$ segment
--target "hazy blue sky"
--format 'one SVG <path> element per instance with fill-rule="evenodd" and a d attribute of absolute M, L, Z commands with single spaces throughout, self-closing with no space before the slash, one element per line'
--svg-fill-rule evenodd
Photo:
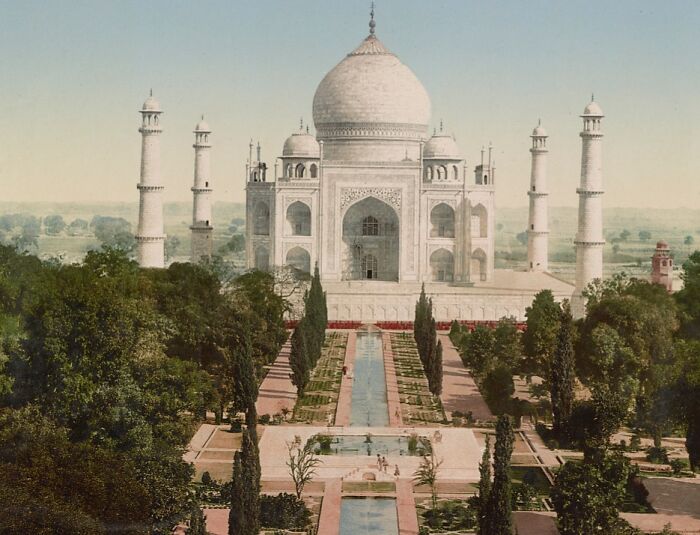
<path fill-rule="evenodd" d="M 300 115 L 310 121 L 313 94 L 322 77 L 367 35 L 368 0 L 143 1 L 72 1 L 0 0 L 0 184 L 4 200 L 136 201 L 140 151 L 139 109 L 151 86 L 165 111 L 162 144 L 163 175 L 167 200 L 187 200 L 191 197 L 193 127 L 202 112 L 214 130 L 213 179 L 216 200 L 242 200 L 248 139 L 261 140 L 264 158 L 272 165 L 287 135 L 297 128 Z M 443 117 L 446 129 L 454 133 L 470 167 L 478 161 L 480 146 L 492 140 L 496 149 L 498 205 L 525 205 L 530 170 L 529 135 L 540 116 L 549 133 L 551 205 L 574 205 L 580 170 L 580 114 L 594 92 L 607 117 L 604 121 L 606 206 L 700 207 L 700 1 L 555 1 L 377 0 L 377 36 L 417 74 L 431 95 L 434 125 Z"/>

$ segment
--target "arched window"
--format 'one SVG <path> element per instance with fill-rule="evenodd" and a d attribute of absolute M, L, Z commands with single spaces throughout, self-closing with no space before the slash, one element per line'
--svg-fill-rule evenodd
<path fill-rule="evenodd" d="M 373 279 L 377 279 L 378 277 L 377 258 L 371 254 L 367 254 L 362 257 L 361 266 L 362 274 L 362 278 L 371 280 Z"/>
<path fill-rule="evenodd" d="M 269 252 L 264 246 L 260 246 L 255 249 L 255 268 L 262 271 L 267 271 L 269 268 Z"/>
<path fill-rule="evenodd" d="M 432 253 L 430 257 L 430 265 L 432 273 L 432 280 L 440 282 L 449 282 L 453 281 L 454 275 L 454 258 L 452 253 L 445 249 L 441 248 Z"/>
<path fill-rule="evenodd" d="M 452 179 L 456 181 L 459 177 L 459 171 L 458 166 L 454 165 L 452 167 Z"/>
<path fill-rule="evenodd" d="M 295 178 L 304 178 L 305 170 L 304 164 L 300 163 L 296 165 L 295 172 Z"/>
<path fill-rule="evenodd" d="M 290 162 L 288 165 L 287 163 L 285 175 L 288 178 L 292 178 L 293 176 L 293 166 Z"/>
<path fill-rule="evenodd" d="M 286 215 L 287 227 L 287 235 L 302 236 L 311 236 L 311 212 L 308 205 L 299 201 L 294 202 L 288 207 Z"/>
<path fill-rule="evenodd" d="M 454 238 L 455 234 L 455 220 L 454 209 L 445 203 L 440 203 L 433 208 L 430 215 L 431 228 L 430 233 L 430 237 L 441 237 Z"/>
<path fill-rule="evenodd" d="M 298 246 L 291 249 L 286 256 L 286 264 L 300 271 L 308 273 L 310 272 L 310 254 L 304 249 Z"/>
<path fill-rule="evenodd" d="M 362 222 L 362 236 L 379 236 L 379 224 L 378 220 L 374 217 L 370 215 L 364 218 Z"/>
<path fill-rule="evenodd" d="M 447 171 L 446 167 L 441 165 L 437 167 L 437 179 L 438 181 L 442 181 L 446 180 L 447 176 Z"/>
<path fill-rule="evenodd" d="M 471 282 L 486 281 L 487 277 L 487 260 L 485 252 L 481 249 L 477 249 L 471 254 L 470 273 L 470 278 Z"/>
<path fill-rule="evenodd" d="M 480 204 L 472 208 L 471 217 L 471 236 L 477 238 L 483 238 L 487 237 L 488 221 L 487 216 L 487 212 L 484 206 Z"/>
<path fill-rule="evenodd" d="M 310 165 L 310 178 L 317 178 L 318 168 L 316 164 L 315 163 Z"/>
<path fill-rule="evenodd" d="M 432 181 L 433 177 L 433 171 L 432 167 L 426 167 L 425 170 L 424 177 L 425 175 L 425 180 L 430 181 Z"/>
<path fill-rule="evenodd" d="M 259 202 L 256 206 L 254 211 L 253 232 L 256 235 L 269 235 L 270 219 L 270 214 L 268 205 L 264 202 Z"/>

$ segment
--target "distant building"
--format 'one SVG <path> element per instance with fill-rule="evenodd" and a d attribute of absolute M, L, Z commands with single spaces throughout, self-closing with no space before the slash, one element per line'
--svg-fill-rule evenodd
<path fill-rule="evenodd" d="M 652 263 L 651 282 L 655 284 L 659 284 L 665 287 L 669 293 L 673 290 L 673 260 L 670 254 L 670 249 L 668 243 L 662 240 L 656 243 L 656 249 L 652 258 Z"/>

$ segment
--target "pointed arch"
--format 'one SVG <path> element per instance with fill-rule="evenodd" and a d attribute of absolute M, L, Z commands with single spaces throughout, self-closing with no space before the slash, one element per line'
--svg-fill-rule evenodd
<path fill-rule="evenodd" d="M 302 247 L 296 246 L 288 251 L 286 257 L 286 264 L 296 269 L 306 273 L 310 273 L 310 255 L 308 251 Z"/>
<path fill-rule="evenodd" d="M 487 257 L 485 252 L 480 248 L 478 248 L 472 252 L 470 264 L 470 278 L 472 282 L 486 281 L 487 277 Z"/>
<path fill-rule="evenodd" d="M 293 236 L 311 236 L 311 212 L 310 208 L 307 204 L 300 201 L 295 201 L 288 206 L 286 213 L 286 234 Z"/>
<path fill-rule="evenodd" d="M 433 252 L 430 257 L 430 264 L 432 275 L 432 280 L 440 282 L 450 282 L 454 280 L 454 257 L 451 252 L 444 248 L 440 248 Z"/>
<path fill-rule="evenodd" d="M 484 238 L 488 236 L 488 214 L 486 209 L 482 204 L 478 204 L 471 209 L 471 237 Z"/>
<path fill-rule="evenodd" d="M 269 270 L 269 253 L 268 249 L 264 246 L 260 245 L 255 248 L 254 259 L 254 267 L 259 270 L 264 271 Z"/>
<path fill-rule="evenodd" d="M 263 235 L 268 236 L 270 233 L 270 212 L 268 204 L 263 201 L 259 201 L 255 207 L 253 217 L 253 234 L 258 235 Z"/>
<path fill-rule="evenodd" d="M 430 217 L 431 228 L 430 233 L 430 237 L 441 237 L 454 238 L 455 234 L 455 216 L 454 209 L 446 203 L 439 203 L 431 210 Z"/>

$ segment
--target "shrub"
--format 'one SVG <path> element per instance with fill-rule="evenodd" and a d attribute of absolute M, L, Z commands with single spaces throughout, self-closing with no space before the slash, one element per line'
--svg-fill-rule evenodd
<path fill-rule="evenodd" d="M 646 458 L 648 462 L 659 464 L 668 464 L 669 462 L 667 448 L 662 447 L 651 446 L 646 451 Z"/>
<path fill-rule="evenodd" d="M 211 485 L 212 481 L 211 474 L 207 471 L 206 471 L 202 474 L 201 479 L 201 481 L 203 485 L 207 486 Z"/>
<path fill-rule="evenodd" d="M 316 440 L 319 444 L 320 452 L 323 454 L 327 454 L 331 451 L 332 437 L 327 434 L 316 434 Z"/>
<path fill-rule="evenodd" d="M 673 470 L 673 474 L 677 476 L 681 474 L 685 468 L 685 463 L 680 459 L 675 459 L 669 460 L 669 464 Z"/>
<path fill-rule="evenodd" d="M 408 451 L 411 453 L 415 453 L 417 449 L 418 445 L 418 437 L 416 433 L 413 433 L 409 436 L 408 441 Z"/>
<path fill-rule="evenodd" d="M 267 425 L 269 424 L 271 420 L 271 416 L 268 414 L 264 414 L 259 417 L 258 422 L 263 425 Z"/>
<path fill-rule="evenodd" d="M 311 513 L 306 506 L 303 500 L 297 499 L 294 495 L 286 493 L 281 493 L 275 496 L 263 495 L 260 496 L 260 520 L 261 526 L 268 528 L 288 529 L 301 530 L 306 528 L 310 521 Z"/>
<path fill-rule="evenodd" d="M 638 434 L 637 436 L 636 434 L 631 437 L 629 446 L 631 451 L 638 451 L 641 447 L 641 439 Z"/>

